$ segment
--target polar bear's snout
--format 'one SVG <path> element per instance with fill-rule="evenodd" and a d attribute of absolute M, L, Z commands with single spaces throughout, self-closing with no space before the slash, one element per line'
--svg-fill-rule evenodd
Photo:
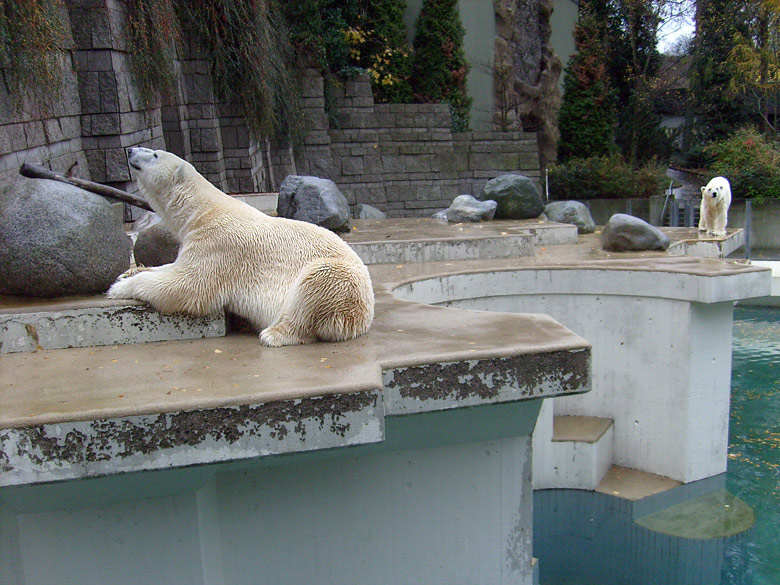
<path fill-rule="evenodd" d="M 127 156 L 129 165 L 136 170 L 141 171 L 144 165 L 148 164 L 158 157 L 157 153 L 153 150 L 142 147 L 132 147 L 127 149 Z"/>

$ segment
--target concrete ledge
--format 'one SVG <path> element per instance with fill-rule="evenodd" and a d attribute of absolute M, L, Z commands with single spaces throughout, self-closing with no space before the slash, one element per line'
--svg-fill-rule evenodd
<path fill-rule="evenodd" d="M 684 230 L 694 233 L 681 233 L 683 228 L 677 228 L 675 232 L 678 239 L 672 243 L 666 251 L 671 255 L 685 255 L 706 258 L 726 258 L 745 245 L 745 233 L 743 229 L 728 230 L 726 237 L 714 237 L 703 234 L 692 228 Z"/>
<path fill-rule="evenodd" d="M 553 416 L 552 441 L 545 445 L 536 445 L 539 461 L 534 462 L 535 470 L 534 489 L 580 489 L 595 490 L 609 470 L 612 461 L 614 433 L 612 420 L 598 417 L 578 416 Z M 545 418 L 540 418 L 540 422 L 544 423 Z M 540 434 L 537 439 L 544 440 Z"/>
<path fill-rule="evenodd" d="M 183 315 L 163 315 L 142 302 L 123 300 L 109 300 L 102 297 L 93 297 L 86 299 L 42 302 L 0 297 L 0 353 L 26 352 L 50 349 L 89 347 L 208 337 L 225 336 L 225 318 L 223 313 L 210 317 L 200 318 Z"/>
<path fill-rule="evenodd" d="M 751 260 L 750 264 L 753 266 L 770 269 L 772 274 L 771 287 L 770 295 L 751 299 L 746 299 L 739 301 L 739 305 L 772 306 L 776 307 L 780 306 L 780 262 L 776 261 L 765 261 Z"/>
<path fill-rule="evenodd" d="M 577 226 L 535 220 L 513 221 L 497 221 L 453 224 L 429 218 L 408 218 L 403 219 L 369 220 L 351 220 L 352 230 L 343 237 L 367 265 L 388 264 L 526 257 L 534 256 L 534 246 L 573 244 L 577 242 Z"/>

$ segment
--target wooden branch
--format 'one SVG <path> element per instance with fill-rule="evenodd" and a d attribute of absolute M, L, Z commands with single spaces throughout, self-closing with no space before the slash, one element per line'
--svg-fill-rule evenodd
<path fill-rule="evenodd" d="M 69 184 L 100 195 L 113 199 L 125 202 L 150 211 L 154 211 L 148 203 L 142 198 L 122 190 L 76 177 L 68 177 L 39 165 L 24 163 L 20 169 L 20 174 L 29 178 L 39 178 L 53 180 Z"/>

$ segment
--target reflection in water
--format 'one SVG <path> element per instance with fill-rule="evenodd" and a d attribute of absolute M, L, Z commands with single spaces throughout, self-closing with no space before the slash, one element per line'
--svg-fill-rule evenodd
<path fill-rule="evenodd" d="M 727 488 L 755 509 L 756 524 L 747 546 L 747 557 L 744 562 L 751 569 L 753 585 L 777 585 L 780 581 L 780 308 L 736 308 L 733 336 L 731 423 Z M 727 585 L 742 585 L 743 581 L 733 579 Z"/>
<path fill-rule="evenodd" d="M 681 505 L 661 505 L 656 513 L 638 518 L 631 502 L 592 492 L 572 490 L 540 490 L 534 493 L 534 555 L 540 559 L 540 582 L 546 585 L 780 585 L 780 308 L 736 308 L 733 335 L 732 394 L 729 458 L 726 487 L 731 496 L 720 490 L 708 492 Z M 741 508 L 752 518 L 752 513 L 738 501 L 745 501 L 755 511 L 755 526 L 745 533 L 733 534 L 745 526 L 733 526 L 746 518 L 743 514 L 720 516 L 712 511 Z M 719 525 L 725 538 L 708 538 L 710 529 Z"/>

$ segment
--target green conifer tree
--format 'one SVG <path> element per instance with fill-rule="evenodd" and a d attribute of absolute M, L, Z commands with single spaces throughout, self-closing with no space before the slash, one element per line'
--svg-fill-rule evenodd
<path fill-rule="evenodd" d="M 571 158 L 609 155 L 616 150 L 615 139 L 616 115 L 613 92 L 610 87 L 606 63 L 606 52 L 603 27 L 587 6 L 583 4 L 580 20 L 574 30 L 576 52 L 565 69 L 564 93 L 559 116 L 560 139 L 558 146 L 558 161 L 563 162 Z"/>
<path fill-rule="evenodd" d="M 449 104 L 452 117 L 453 131 L 463 131 L 469 128 L 471 99 L 467 94 L 466 85 L 466 77 L 469 69 L 463 48 L 464 29 L 461 23 L 456 0 L 423 0 L 422 8 L 415 27 L 414 49 L 411 82 L 414 101 L 426 103 L 445 102 Z"/>

